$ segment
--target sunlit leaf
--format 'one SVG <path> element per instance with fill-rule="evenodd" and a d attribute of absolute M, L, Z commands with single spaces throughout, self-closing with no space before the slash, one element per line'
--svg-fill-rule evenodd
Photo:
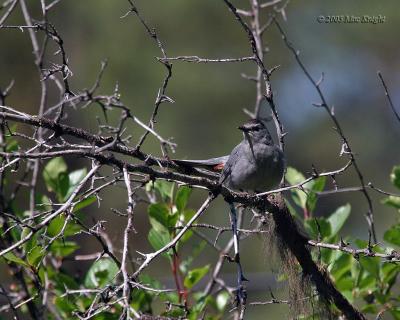
<path fill-rule="evenodd" d="M 400 320 L 400 307 L 394 307 L 389 310 L 394 320 Z"/>
<path fill-rule="evenodd" d="M 342 278 L 336 281 L 335 283 L 338 290 L 343 291 L 351 291 L 354 287 L 354 281 L 349 277 L 342 277 Z"/>
<path fill-rule="evenodd" d="M 90 205 L 96 201 L 96 197 L 95 196 L 91 196 L 81 201 L 75 205 L 73 211 L 74 213 Z"/>
<path fill-rule="evenodd" d="M 64 241 L 58 240 L 53 242 L 53 243 L 50 247 L 51 252 L 53 252 L 55 256 L 60 257 L 64 257 L 69 255 L 73 253 L 78 249 L 79 249 L 79 245 L 75 242 L 71 241 Z"/>
<path fill-rule="evenodd" d="M 10 252 L 7 253 L 2 256 L 7 260 L 11 262 L 13 262 L 19 265 L 26 266 L 24 267 L 29 267 L 29 264 L 28 264 L 23 260 L 15 255 L 14 253 Z"/>
<path fill-rule="evenodd" d="M 210 265 L 207 265 L 201 268 L 198 268 L 190 270 L 184 280 L 184 286 L 190 289 L 191 288 L 203 278 L 208 272 L 210 268 Z"/>
<path fill-rule="evenodd" d="M 181 212 L 185 209 L 186 206 L 191 193 L 192 189 L 186 186 L 180 186 L 178 190 L 176 196 L 176 201 L 175 199 L 176 206 L 178 211 Z"/>
<path fill-rule="evenodd" d="M 162 248 L 169 243 L 171 239 L 169 234 L 167 231 L 157 230 L 153 228 L 149 231 L 148 238 L 148 239 L 150 243 L 155 250 L 158 250 Z"/>
<path fill-rule="evenodd" d="M 57 311 L 61 313 L 64 317 L 68 317 L 73 315 L 72 314 L 75 310 L 76 312 L 76 306 L 72 300 L 64 298 L 65 297 L 56 297 L 54 301 L 57 308 Z"/>
<path fill-rule="evenodd" d="M 326 181 L 326 177 L 322 176 L 323 177 L 319 177 L 316 179 L 311 181 L 304 185 L 305 189 L 309 190 L 307 197 L 306 205 L 307 209 L 309 212 L 313 212 L 316 206 L 317 201 L 318 197 L 317 197 L 316 193 L 321 191 L 324 189 Z"/>
<path fill-rule="evenodd" d="M 400 166 L 394 166 L 390 175 L 391 182 L 399 189 L 400 189 Z"/>
<path fill-rule="evenodd" d="M 377 314 L 378 311 L 377 306 L 376 304 L 368 304 L 364 305 L 361 309 L 362 312 L 364 313 L 368 313 Z"/>
<path fill-rule="evenodd" d="M 400 272 L 400 265 L 399 265 L 387 263 L 382 265 L 381 272 L 382 283 L 390 285 L 389 284 L 393 281 L 395 281 L 397 276 Z"/>
<path fill-rule="evenodd" d="M 226 291 L 221 291 L 223 292 L 219 293 L 216 299 L 216 302 L 218 310 L 222 312 L 223 311 L 224 311 L 229 302 L 230 298 L 230 296 L 228 292 Z"/>
<path fill-rule="evenodd" d="M 157 204 L 152 204 L 148 206 L 148 211 L 150 222 L 153 228 L 159 231 L 167 231 L 169 227 L 169 220 L 170 208 L 165 204 L 159 203 L 155 203 Z"/>
<path fill-rule="evenodd" d="M 65 162 L 62 157 L 58 157 L 50 160 L 46 165 L 43 170 L 43 177 L 46 184 L 48 190 L 51 191 L 56 191 L 59 184 L 58 179 L 59 181 L 59 175 L 63 173 L 66 173 L 67 169 L 67 166 Z"/>
<path fill-rule="evenodd" d="M 50 200 L 47 196 L 43 194 L 37 193 L 36 196 L 36 207 L 41 211 L 48 211 L 52 209 L 52 204 Z"/>
<path fill-rule="evenodd" d="M 351 208 L 350 204 L 346 204 L 346 205 L 339 207 L 335 212 L 331 214 L 329 218 L 327 219 L 330 224 L 331 228 L 331 235 L 336 235 L 341 229 L 350 215 L 351 209 Z"/>
<path fill-rule="evenodd" d="M 367 257 L 361 256 L 359 259 L 360 265 L 369 273 L 376 278 L 379 278 L 380 271 L 380 267 L 381 259 L 378 257 Z"/>
<path fill-rule="evenodd" d="M 392 226 L 384 233 L 384 237 L 383 237 L 385 241 L 391 244 L 393 244 L 397 246 L 400 246 L 400 224 L 397 224 Z"/>
<path fill-rule="evenodd" d="M 85 277 L 84 283 L 86 287 L 90 288 L 103 287 L 108 284 L 112 283 L 119 270 L 117 264 L 110 258 L 101 258 L 92 264 Z"/>
<path fill-rule="evenodd" d="M 329 237 L 331 234 L 331 226 L 329 222 L 324 218 L 312 218 L 304 221 L 304 225 L 306 230 L 311 236 L 312 238 L 317 239 L 319 238 L 317 237 L 325 238 Z"/>
<path fill-rule="evenodd" d="M 61 202 L 66 200 L 68 191 L 70 186 L 69 175 L 65 172 L 61 172 L 58 177 L 58 179 L 56 182 L 56 187 L 54 191 L 56 192 L 58 200 Z"/>
<path fill-rule="evenodd" d="M 18 151 L 19 147 L 18 141 L 14 139 L 7 139 L 6 145 L 6 149 L 5 151 L 9 153 Z"/>
<path fill-rule="evenodd" d="M 289 183 L 291 185 L 295 185 L 304 181 L 306 179 L 305 178 L 302 173 L 291 167 L 288 167 L 287 170 L 285 178 Z M 307 198 L 307 194 L 303 191 L 298 189 L 295 189 L 291 191 L 293 199 L 296 204 L 302 208 L 306 207 Z"/>
<path fill-rule="evenodd" d="M 331 274 L 335 279 L 336 280 L 338 280 L 347 273 L 351 273 L 350 272 L 352 265 L 352 259 L 353 259 L 351 255 L 343 252 L 335 252 L 332 257 L 332 261 L 328 269 Z"/>
<path fill-rule="evenodd" d="M 66 192 L 64 196 L 64 200 L 68 199 L 72 193 L 82 180 L 86 177 L 87 173 L 87 169 L 85 168 L 71 172 L 68 175 L 69 184 Z"/>
<path fill-rule="evenodd" d="M 146 187 L 147 190 L 155 189 L 159 193 L 162 198 L 164 202 L 170 202 L 173 198 L 173 193 L 175 184 L 172 182 L 170 182 L 162 180 L 158 180 L 153 183 L 154 182 L 150 182 Z"/>
<path fill-rule="evenodd" d="M 393 207 L 399 210 L 400 210 L 400 197 L 390 196 L 387 197 L 382 200 L 383 205 L 384 204 Z"/>
<path fill-rule="evenodd" d="M 364 272 L 358 284 L 358 285 L 357 289 L 361 290 L 359 291 L 365 294 L 375 289 L 376 285 L 377 279 L 375 276 L 368 272 Z"/>
<path fill-rule="evenodd" d="M 37 267 L 38 264 L 46 253 L 41 246 L 35 246 L 28 252 L 27 257 L 28 263 L 32 266 Z"/>
<path fill-rule="evenodd" d="M 59 234 L 63 228 L 66 221 L 65 215 L 60 214 L 51 221 L 47 229 L 47 236 L 52 237 L 53 237 Z"/>
<path fill-rule="evenodd" d="M 55 289 L 60 293 L 64 293 L 66 289 L 66 288 L 71 289 L 77 289 L 79 288 L 79 284 L 77 283 L 73 277 L 62 272 L 58 271 L 49 272 L 49 268 L 47 267 L 46 269 L 51 278 L 55 283 Z"/>

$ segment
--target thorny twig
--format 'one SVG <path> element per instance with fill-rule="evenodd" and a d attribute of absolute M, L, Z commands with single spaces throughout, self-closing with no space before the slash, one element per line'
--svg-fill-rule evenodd
<path fill-rule="evenodd" d="M 299 53 L 288 39 L 284 31 L 276 19 L 274 19 L 275 24 L 282 36 L 284 42 L 288 48 L 293 54 L 296 61 L 308 79 L 316 90 L 321 100 L 321 103 L 314 106 L 323 108 L 328 114 L 331 120 L 334 124 L 337 132 L 342 142 L 342 150 L 341 154 L 345 154 L 349 158 L 361 184 L 362 192 L 367 202 L 368 208 L 366 215 L 366 219 L 374 242 L 377 243 L 377 238 L 374 224 L 373 213 L 373 206 L 371 198 L 367 189 L 365 186 L 365 180 L 349 142 L 334 112 L 333 108 L 330 108 L 324 95 L 321 88 L 321 81 L 316 81 L 311 75 L 300 58 Z"/>

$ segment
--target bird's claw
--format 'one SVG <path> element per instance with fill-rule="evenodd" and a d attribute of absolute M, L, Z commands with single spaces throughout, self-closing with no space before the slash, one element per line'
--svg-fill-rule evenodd
<path fill-rule="evenodd" d="M 239 285 L 236 291 L 235 301 L 235 305 L 237 306 L 241 306 L 246 304 L 247 296 L 247 292 L 244 286 L 243 285 Z"/>

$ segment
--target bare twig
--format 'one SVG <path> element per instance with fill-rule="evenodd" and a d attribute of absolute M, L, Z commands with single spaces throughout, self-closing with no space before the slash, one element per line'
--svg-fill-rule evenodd
<path fill-rule="evenodd" d="M 360 182 L 363 194 L 366 200 L 368 206 L 368 210 L 366 214 L 366 219 L 371 233 L 374 241 L 376 244 L 377 240 L 376 233 L 374 224 L 373 213 L 373 207 L 371 198 L 367 189 L 365 186 L 366 184 L 362 173 L 356 160 L 354 152 L 352 150 L 349 142 L 345 135 L 343 130 L 338 120 L 333 111 L 329 106 L 320 86 L 320 81 L 315 81 L 302 61 L 299 56 L 299 53 L 288 39 L 284 31 L 275 18 L 274 20 L 275 24 L 282 36 L 283 40 L 287 47 L 293 54 L 297 63 L 300 67 L 307 78 L 311 83 L 317 92 L 321 100 L 321 102 L 318 106 L 322 107 L 327 113 L 329 117 L 334 124 L 337 132 L 342 142 L 342 153 L 347 155 L 350 160 Z"/>
<path fill-rule="evenodd" d="M 400 121 L 400 115 L 395 108 L 390 95 L 386 84 L 380 71 L 378 71 L 377 74 L 379 78 L 380 79 L 385 92 L 385 96 L 386 96 L 390 107 L 393 112 L 393 113 L 398 121 Z"/>

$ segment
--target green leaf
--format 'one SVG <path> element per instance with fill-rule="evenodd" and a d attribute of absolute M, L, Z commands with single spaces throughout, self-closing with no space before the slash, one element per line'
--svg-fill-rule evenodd
<path fill-rule="evenodd" d="M 66 297 L 56 297 L 54 301 L 55 301 L 55 306 L 57 307 L 57 311 L 61 313 L 62 314 L 64 318 L 72 316 L 72 312 L 75 311 L 76 311 L 76 307 L 74 303 L 69 299 L 64 298 Z"/>
<path fill-rule="evenodd" d="M 381 259 L 378 257 L 369 257 L 361 256 L 359 259 L 360 265 L 370 274 L 376 278 L 379 278 L 380 272 L 380 265 Z"/>
<path fill-rule="evenodd" d="M 192 189 L 186 186 L 180 186 L 178 190 L 176 195 L 176 199 L 175 201 L 177 209 L 180 212 L 182 212 L 185 208 L 187 204 L 189 198 L 192 191 Z"/>
<path fill-rule="evenodd" d="M 337 252 L 337 250 L 334 254 L 332 259 L 333 261 L 329 267 L 328 269 L 329 271 L 336 281 L 343 277 L 345 274 L 351 271 L 352 263 L 352 259 L 353 259 L 351 255 L 343 252 Z"/>
<path fill-rule="evenodd" d="M 9 252 L 3 255 L 3 257 L 7 260 L 26 267 L 29 267 L 29 263 L 28 265 L 25 261 L 18 257 L 13 253 L 11 252 Z"/>
<path fill-rule="evenodd" d="M 91 196 L 83 200 L 76 204 L 73 210 L 74 213 L 77 212 L 82 209 L 90 205 L 96 201 L 96 197 L 95 196 Z"/>
<path fill-rule="evenodd" d="M 376 286 L 377 278 L 373 275 L 368 272 L 364 272 L 363 274 L 362 272 L 362 276 L 357 289 L 359 289 L 361 293 L 367 294 L 372 291 L 375 290 L 376 290 Z"/>
<path fill-rule="evenodd" d="M 292 204 L 286 199 L 284 199 L 285 203 L 289 210 L 290 214 L 294 217 L 298 219 L 301 219 L 294 206 L 292 206 Z"/>
<path fill-rule="evenodd" d="M 6 139 L 6 149 L 5 151 L 9 153 L 18 151 L 19 147 L 18 141 L 14 139 Z"/>
<path fill-rule="evenodd" d="M 65 223 L 66 219 L 64 215 L 60 214 L 51 221 L 47 229 L 47 233 L 46 231 L 47 236 L 52 237 L 53 237 L 59 234 L 61 231 Z"/>
<path fill-rule="evenodd" d="M 342 278 L 335 282 L 337 289 L 339 289 L 341 291 L 351 291 L 354 287 L 354 281 L 349 277 L 342 277 Z"/>
<path fill-rule="evenodd" d="M 321 191 L 324 189 L 326 181 L 326 177 L 323 176 L 311 181 L 304 185 L 304 188 L 309 190 L 308 194 L 307 199 L 306 205 L 308 212 L 313 212 L 316 206 L 317 200 L 318 199 L 316 193 Z"/>
<path fill-rule="evenodd" d="M 353 290 L 351 291 L 343 291 L 341 292 L 346 299 L 351 303 L 353 303 L 354 299 Z M 310 320 L 312 320 L 311 318 Z"/>
<path fill-rule="evenodd" d="M 101 258 L 92 264 L 85 277 L 84 283 L 86 287 L 90 288 L 103 287 L 107 285 L 112 283 L 119 270 L 117 264 L 110 258 Z"/>
<path fill-rule="evenodd" d="M 285 176 L 290 185 L 295 185 L 304 181 L 306 179 L 305 178 L 302 173 L 291 167 L 287 168 L 286 176 Z M 306 207 L 307 198 L 307 194 L 303 191 L 298 189 L 293 189 L 295 190 L 291 190 L 292 196 L 295 203 L 302 208 Z"/>
<path fill-rule="evenodd" d="M 37 245 L 30 250 L 27 256 L 28 263 L 32 266 L 37 268 L 38 264 L 46 253 L 46 251 L 44 251 L 42 247 Z"/>
<path fill-rule="evenodd" d="M 149 293 L 144 290 L 134 290 L 132 294 L 132 300 L 131 305 L 135 310 L 139 310 L 144 313 L 149 313 L 149 315 L 152 311 L 151 306 L 153 298 L 152 297 Z"/>
<path fill-rule="evenodd" d="M 288 167 L 286 173 L 285 177 L 286 179 L 289 183 L 291 185 L 297 184 L 304 181 L 305 179 L 304 175 L 293 167 Z"/>
<path fill-rule="evenodd" d="M 49 198 L 45 195 L 38 193 L 36 195 L 36 205 L 40 211 L 48 211 L 52 209 L 52 204 Z"/>
<path fill-rule="evenodd" d="M 69 179 L 69 175 L 65 172 L 63 172 L 59 174 L 56 187 L 54 191 L 56 192 L 58 200 L 61 201 L 65 201 L 67 197 L 68 190 L 70 185 Z"/>
<path fill-rule="evenodd" d="M 361 308 L 361 311 L 364 313 L 368 313 L 377 314 L 378 312 L 377 305 L 375 304 L 367 304 Z"/>
<path fill-rule="evenodd" d="M 164 313 L 163 316 L 165 316 L 169 319 L 184 319 L 185 313 L 185 311 L 181 308 L 176 306 L 172 306 L 172 308 Z M 197 320 L 197 313 L 191 309 L 194 309 L 192 308 L 191 308 L 190 316 L 194 315 L 196 317 L 192 318 L 185 318 L 188 320 Z"/>
<path fill-rule="evenodd" d="M 192 217 L 193 217 L 196 212 L 195 210 L 190 209 L 183 211 L 183 219 L 186 224 Z M 193 235 L 193 231 L 189 229 L 185 233 L 182 237 L 180 241 L 181 242 L 185 242 L 189 240 Z"/>
<path fill-rule="evenodd" d="M 66 288 L 71 289 L 78 289 L 80 285 L 74 280 L 74 278 L 64 273 L 60 270 L 55 270 L 48 265 L 46 267 L 46 272 L 48 277 L 54 282 L 55 290 L 56 290 L 58 294 L 64 293 L 66 289 Z M 41 275 L 42 282 L 44 283 L 44 277 L 43 268 L 39 269 L 39 275 Z"/>
<path fill-rule="evenodd" d="M 42 236 L 41 235 L 39 231 L 38 233 L 34 234 L 23 246 L 25 254 L 26 253 L 30 252 L 33 248 L 37 246 L 39 242 L 38 243 L 38 238 Z M 24 228 L 22 232 L 24 234 L 23 237 L 25 237 L 30 231 L 30 229 L 28 228 Z"/>
<path fill-rule="evenodd" d="M 84 178 L 86 177 L 87 173 L 87 169 L 85 168 L 70 172 L 68 176 L 69 183 L 68 188 L 64 196 L 64 200 L 68 199 L 71 195 L 75 189 Z"/>
<path fill-rule="evenodd" d="M 58 235 L 63 229 L 64 228 L 63 236 L 66 237 L 71 236 L 76 234 L 81 230 L 81 226 L 70 220 L 67 224 L 65 228 L 64 227 L 65 221 L 66 223 L 66 218 L 65 216 L 61 214 L 52 220 L 48 226 L 46 235 L 50 237 L 54 237 Z"/>
<path fill-rule="evenodd" d="M 217 309 L 221 312 L 225 310 L 226 306 L 227 306 L 230 299 L 230 296 L 228 292 L 226 291 L 221 291 L 223 292 L 219 293 L 216 299 Z"/>
<path fill-rule="evenodd" d="M 204 296 L 203 292 L 193 292 L 193 297 L 196 302 L 193 306 L 192 309 L 196 315 L 195 317 L 189 317 L 190 320 L 197 320 L 201 318 L 199 313 L 202 313 L 206 306 L 212 306 L 215 310 L 216 308 L 216 304 L 215 300 L 212 295 L 208 295 Z"/>
<path fill-rule="evenodd" d="M 384 233 L 384 237 L 383 237 L 385 241 L 391 244 L 393 244 L 397 246 L 400 246 L 400 224 L 397 224 L 392 226 Z"/>
<path fill-rule="evenodd" d="M 387 263 L 385 265 L 384 263 L 381 269 L 381 273 L 382 283 L 390 285 L 389 284 L 392 282 L 396 280 L 396 278 L 400 271 L 400 265 L 399 265 Z"/>
<path fill-rule="evenodd" d="M 399 190 L 400 188 L 400 166 L 394 166 L 390 175 L 391 182 L 392 182 L 394 186 L 396 186 Z"/>
<path fill-rule="evenodd" d="M 146 186 L 146 190 L 149 191 L 154 188 L 157 192 L 158 191 L 164 202 L 171 202 L 173 198 L 174 185 L 176 185 L 174 183 L 162 180 L 156 180 L 158 181 L 148 183 Z"/>
<path fill-rule="evenodd" d="M 62 157 L 56 157 L 58 158 L 54 158 L 47 163 L 43 170 L 43 177 L 46 184 L 48 190 L 51 191 L 56 191 L 57 189 L 58 184 L 59 176 L 61 173 L 66 173 L 67 169 L 67 166 L 65 162 Z"/>
<path fill-rule="evenodd" d="M 348 218 L 350 214 L 351 210 L 351 208 L 350 204 L 346 204 L 346 205 L 340 207 L 327 219 L 331 227 L 331 235 L 336 235 L 341 229 Z"/>
<path fill-rule="evenodd" d="M 169 220 L 170 210 L 168 206 L 166 204 L 156 203 L 157 204 L 152 204 L 148 206 L 148 211 L 152 227 L 158 231 L 167 231 L 169 227 Z"/>
<path fill-rule="evenodd" d="M 392 196 L 391 196 L 384 198 L 382 201 L 382 203 L 386 205 L 391 206 L 399 210 L 400 210 L 400 197 Z"/>
<path fill-rule="evenodd" d="M 101 313 L 96 315 L 91 319 L 96 320 L 116 320 L 120 319 L 120 315 L 114 311 L 112 312 L 104 311 Z"/>
<path fill-rule="evenodd" d="M 150 243 L 155 250 L 158 250 L 162 248 L 166 245 L 171 241 L 171 238 L 168 232 L 164 230 L 158 230 L 158 232 L 155 228 L 151 228 L 148 234 L 148 239 Z"/>
<path fill-rule="evenodd" d="M 391 314 L 392 315 L 394 320 L 399 320 L 400 318 L 400 307 L 394 307 L 389 310 Z"/>
<path fill-rule="evenodd" d="M 323 238 L 328 238 L 331 234 L 331 226 L 329 222 L 324 218 L 310 218 L 312 219 L 307 219 L 304 221 L 304 225 L 306 230 L 310 235 L 312 238 L 316 239 L 320 236 Z"/>
<path fill-rule="evenodd" d="M 184 280 L 184 285 L 185 287 L 190 289 L 191 288 L 203 278 L 208 272 L 210 268 L 210 265 L 207 265 L 201 268 L 198 268 L 190 270 Z"/>
<path fill-rule="evenodd" d="M 356 245 L 359 249 L 364 248 L 366 248 L 368 245 L 368 241 L 361 239 L 355 239 L 354 241 Z"/>
<path fill-rule="evenodd" d="M 54 241 L 50 247 L 51 252 L 53 252 L 55 256 L 60 257 L 64 257 L 69 255 L 73 253 L 78 249 L 80 248 L 75 241 L 66 241 L 56 240 L 58 241 Z"/>

